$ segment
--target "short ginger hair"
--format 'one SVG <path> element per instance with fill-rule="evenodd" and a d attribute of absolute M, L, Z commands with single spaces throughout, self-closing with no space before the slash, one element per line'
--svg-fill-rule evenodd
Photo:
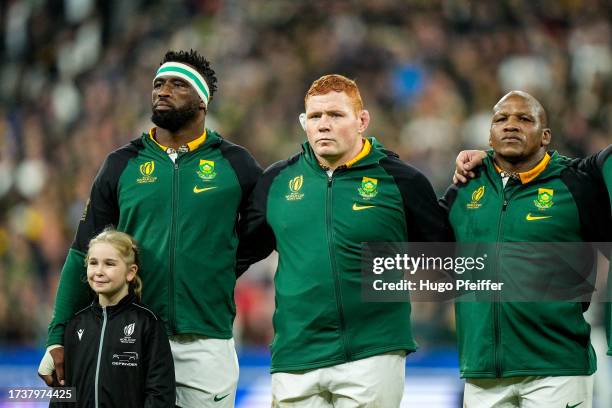
<path fill-rule="evenodd" d="M 352 101 L 353 107 L 356 114 L 363 110 L 363 103 L 357 84 L 352 80 L 344 76 L 337 74 L 328 74 L 330 75 L 325 75 L 314 81 L 307 92 L 304 99 L 305 105 L 309 97 L 317 95 L 323 95 L 333 91 L 338 92 L 345 92 Z"/>

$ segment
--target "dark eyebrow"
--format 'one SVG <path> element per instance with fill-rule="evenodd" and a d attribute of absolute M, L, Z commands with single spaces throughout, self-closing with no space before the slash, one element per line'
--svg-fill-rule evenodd
<path fill-rule="evenodd" d="M 179 77 L 159 77 L 161 78 L 157 78 L 154 80 L 154 84 L 163 83 L 164 83 L 168 81 L 176 82 L 180 82 L 182 84 L 187 85 L 188 83 L 187 81 Z"/>
<path fill-rule="evenodd" d="M 515 115 L 518 116 L 527 116 L 532 118 L 536 118 L 535 117 L 532 113 L 526 112 L 521 111 L 512 113 L 504 111 L 498 111 L 494 113 L 494 116 L 502 115 L 503 116 Z"/>
<path fill-rule="evenodd" d="M 187 84 L 189 83 L 185 80 L 179 77 L 172 77 L 168 79 L 170 79 L 170 80 L 182 83 L 183 84 Z"/>

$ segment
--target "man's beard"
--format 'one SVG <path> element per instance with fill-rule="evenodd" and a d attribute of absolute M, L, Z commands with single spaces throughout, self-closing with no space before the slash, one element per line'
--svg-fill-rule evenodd
<path fill-rule="evenodd" d="M 171 132 L 175 132 L 180 129 L 197 115 L 199 108 L 199 102 L 195 102 L 180 109 L 174 109 L 162 111 L 153 109 L 151 119 L 154 124 L 159 127 L 167 130 Z"/>

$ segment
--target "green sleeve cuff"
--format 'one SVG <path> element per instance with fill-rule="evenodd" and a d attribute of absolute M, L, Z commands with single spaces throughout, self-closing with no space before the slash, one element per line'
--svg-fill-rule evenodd
<path fill-rule="evenodd" d="M 64 331 L 66 323 L 71 319 L 76 312 L 84 308 L 91 302 L 93 293 L 89 287 L 86 277 L 86 270 L 84 262 L 86 254 L 80 251 L 71 248 L 69 252 L 62 270 L 56 296 L 53 315 L 51 322 L 49 326 L 46 347 L 55 344 L 63 344 Z"/>

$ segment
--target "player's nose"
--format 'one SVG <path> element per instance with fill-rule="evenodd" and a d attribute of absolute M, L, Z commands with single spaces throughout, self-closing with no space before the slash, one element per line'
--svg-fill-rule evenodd
<path fill-rule="evenodd" d="M 331 126 L 331 122 L 329 116 L 326 115 L 322 115 L 317 124 L 319 132 L 320 131 L 329 130 Z"/>

